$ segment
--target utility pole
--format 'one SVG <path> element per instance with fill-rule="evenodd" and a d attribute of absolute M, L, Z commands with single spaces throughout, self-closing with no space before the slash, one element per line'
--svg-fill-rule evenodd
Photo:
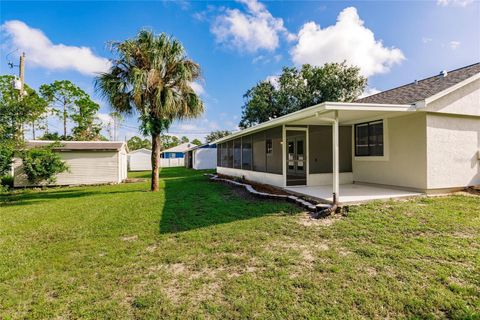
<path fill-rule="evenodd" d="M 24 92 L 23 93 L 24 87 L 24 81 L 25 63 L 25 54 L 24 51 L 20 57 L 19 69 L 20 85 L 20 99 L 22 99 Z"/>
<path fill-rule="evenodd" d="M 24 94 L 24 80 L 25 60 L 25 54 L 24 51 L 20 57 L 19 69 L 20 85 L 19 98 L 20 102 L 23 98 Z M 22 137 L 24 140 L 24 124 L 22 123 L 20 128 Z"/>

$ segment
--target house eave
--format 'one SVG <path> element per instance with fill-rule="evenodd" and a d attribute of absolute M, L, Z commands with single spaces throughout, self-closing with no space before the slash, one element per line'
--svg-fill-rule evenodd
<path fill-rule="evenodd" d="M 274 127 L 287 124 L 296 121 L 312 117 L 318 117 L 332 112 L 333 111 L 356 112 L 360 111 L 393 112 L 407 112 L 416 111 L 415 105 L 405 104 L 379 104 L 371 103 L 339 102 L 323 102 L 323 103 L 312 106 L 257 125 L 243 130 L 238 131 L 227 136 L 212 142 L 216 144 L 233 139 L 237 137 L 261 131 Z"/>

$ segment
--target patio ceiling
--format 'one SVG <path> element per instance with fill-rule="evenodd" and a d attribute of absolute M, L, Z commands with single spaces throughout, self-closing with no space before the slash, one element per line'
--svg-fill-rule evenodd
<path fill-rule="evenodd" d="M 350 125 L 355 123 L 364 122 L 381 119 L 395 117 L 403 114 L 407 111 L 394 111 L 372 110 L 338 110 L 338 119 L 339 125 Z M 330 124 L 335 118 L 335 111 L 331 110 L 326 110 L 321 113 L 320 112 L 316 115 L 313 115 L 306 118 L 286 123 L 288 125 L 321 125 Z"/>

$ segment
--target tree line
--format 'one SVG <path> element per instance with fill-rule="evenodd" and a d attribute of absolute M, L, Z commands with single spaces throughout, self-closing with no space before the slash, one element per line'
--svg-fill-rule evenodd
<path fill-rule="evenodd" d="M 161 144 L 161 151 L 177 146 L 181 144 L 190 142 L 195 145 L 202 145 L 202 142 L 196 138 L 191 141 L 188 137 L 184 136 L 180 138 L 176 136 L 172 135 L 163 134 L 160 136 Z M 143 139 L 137 136 L 132 136 L 127 142 L 128 149 L 131 151 L 143 148 L 151 150 L 152 144 L 150 140 L 145 138 Z"/>
<path fill-rule="evenodd" d="M 245 128 L 303 109 L 326 101 L 337 102 L 351 102 L 361 95 L 367 84 L 367 79 L 361 75 L 358 67 L 347 65 L 345 61 L 341 63 L 328 63 L 319 67 L 306 64 L 300 67 L 284 67 L 280 75 L 272 80 L 264 80 L 259 82 L 244 94 L 245 103 L 242 108 L 242 117 L 238 127 Z"/>

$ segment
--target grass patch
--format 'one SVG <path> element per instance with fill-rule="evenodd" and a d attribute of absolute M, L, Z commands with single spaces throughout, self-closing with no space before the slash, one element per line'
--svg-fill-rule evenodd
<path fill-rule="evenodd" d="M 371 203 L 353 208 L 348 217 L 328 222 L 309 223 L 299 208 L 284 202 L 254 199 L 241 189 L 211 182 L 200 172 L 179 168 L 161 170 L 161 192 L 148 192 L 148 182 L 108 186 L 56 188 L 39 191 L 29 190 L 0 196 L 0 319 L 84 318 L 88 319 L 109 318 L 121 319 L 140 318 L 349 318 L 437 318 L 478 319 L 480 307 L 480 197 L 457 196 Z M 148 177 L 150 173 L 134 173 L 131 177 Z"/>

